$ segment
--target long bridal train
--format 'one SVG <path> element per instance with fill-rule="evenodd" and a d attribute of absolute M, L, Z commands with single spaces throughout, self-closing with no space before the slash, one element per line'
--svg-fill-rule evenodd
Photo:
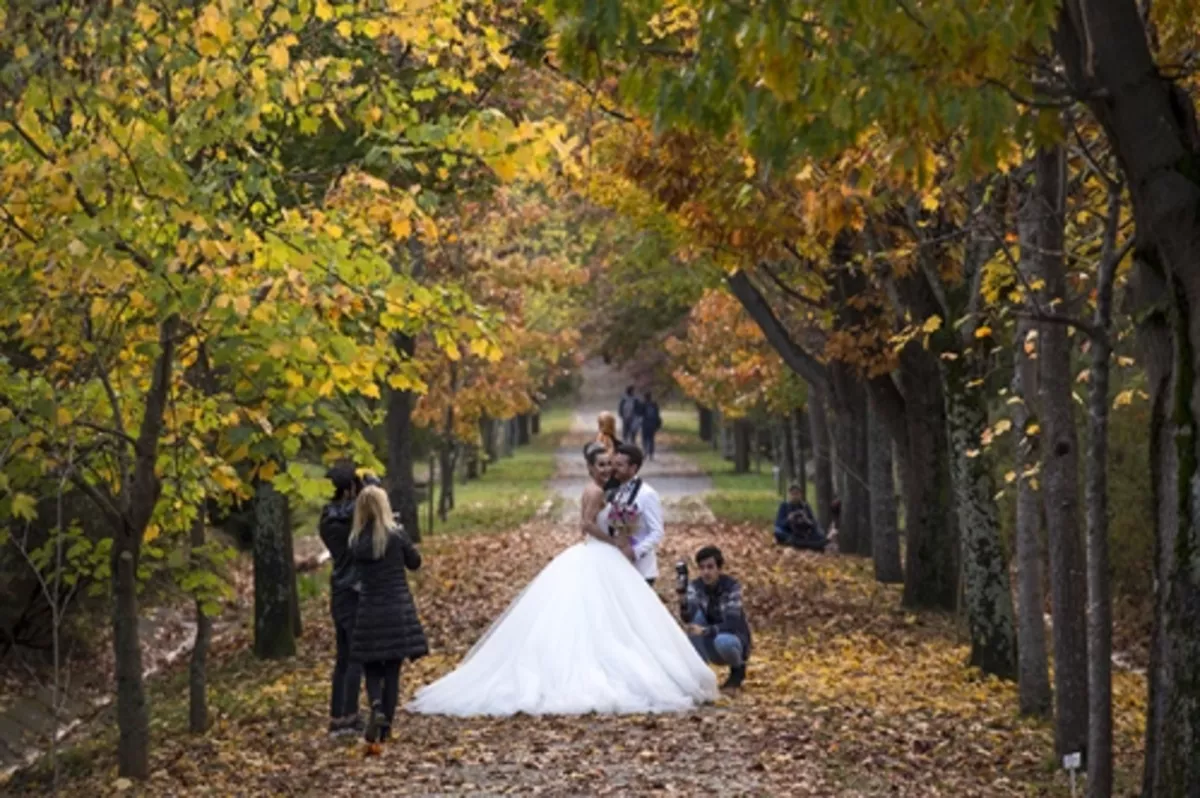
<path fill-rule="evenodd" d="M 716 676 L 694 651 L 683 630 L 644 580 L 615 547 L 589 539 L 565 550 L 541 571 L 476 644 L 456 670 L 418 691 L 406 708 L 409 712 L 461 716 L 492 716 L 602 713 L 623 714 L 679 712 L 717 697 Z"/>

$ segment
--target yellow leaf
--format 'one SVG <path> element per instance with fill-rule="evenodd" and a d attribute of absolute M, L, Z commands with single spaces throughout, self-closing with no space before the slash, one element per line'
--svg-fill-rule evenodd
<path fill-rule="evenodd" d="M 334 11 L 332 7 L 327 0 L 318 0 L 315 7 L 315 14 L 320 21 L 328 21 L 333 17 Z"/>
<path fill-rule="evenodd" d="M 923 333 L 931 333 L 935 332 L 941 328 L 943 321 L 941 317 L 942 316 L 934 315 L 926 319 L 922 326 Z"/>
<path fill-rule="evenodd" d="M 1016 478 L 1016 473 L 1013 471 L 1009 471 L 1004 475 L 1005 483 L 1012 483 Z"/>
<path fill-rule="evenodd" d="M 1039 434 L 1040 430 L 1040 424 L 1032 423 L 1026 426 L 1025 433 L 1026 435 L 1031 436 Z"/>
<path fill-rule="evenodd" d="M 364 395 L 376 399 L 380 398 L 381 394 L 378 385 L 374 381 L 363 386 L 360 391 Z"/>
<path fill-rule="evenodd" d="M 393 237 L 397 239 L 406 239 L 411 235 L 412 229 L 411 221 L 406 217 L 399 217 L 392 221 L 390 227 Z"/>
<path fill-rule="evenodd" d="M 144 542 L 152 542 L 161 534 L 161 527 L 157 524 L 149 524 L 146 529 L 144 537 Z"/>
<path fill-rule="evenodd" d="M 35 521 L 37 516 L 36 509 L 36 500 L 30 495 L 23 493 L 17 493 L 12 497 L 10 512 L 12 516 L 30 521 Z"/>
<path fill-rule="evenodd" d="M 353 29 L 351 23 L 346 20 L 340 21 L 336 27 L 337 32 L 344 38 L 348 38 L 352 35 Z"/>
<path fill-rule="evenodd" d="M 67 426 L 73 421 L 73 417 L 71 413 L 67 408 L 59 407 L 56 412 L 56 421 L 59 426 Z"/>
<path fill-rule="evenodd" d="M 277 466 L 274 460 L 269 460 L 259 468 L 259 476 L 262 480 L 271 481 L 277 472 Z"/>
<path fill-rule="evenodd" d="M 1133 390 L 1129 389 L 1121 392 L 1115 397 L 1113 405 L 1114 409 L 1129 405 L 1133 402 Z"/>
<path fill-rule="evenodd" d="M 279 70 L 287 69 L 290 63 L 289 47 L 285 40 L 280 40 L 271 45 L 267 50 L 267 56 L 272 66 Z"/>
<path fill-rule="evenodd" d="M 251 298 L 246 295 L 235 297 L 232 303 L 235 310 L 239 315 L 244 316 L 249 312 L 251 304 Z"/>
<path fill-rule="evenodd" d="M 988 326 L 985 325 L 980 327 L 975 330 L 975 338 L 978 339 L 989 337 L 992 335 L 992 329 Z"/>

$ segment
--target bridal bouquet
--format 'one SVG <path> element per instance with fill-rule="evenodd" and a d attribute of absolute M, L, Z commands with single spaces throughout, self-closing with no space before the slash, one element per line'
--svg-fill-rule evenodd
<path fill-rule="evenodd" d="M 640 516 L 638 508 L 633 505 L 614 504 L 609 512 L 608 521 L 610 528 L 616 533 L 631 534 L 637 527 Z"/>

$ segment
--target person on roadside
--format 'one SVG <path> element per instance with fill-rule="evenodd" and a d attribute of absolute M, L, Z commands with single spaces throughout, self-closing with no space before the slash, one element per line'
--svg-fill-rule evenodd
<path fill-rule="evenodd" d="M 319 535 L 329 553 L 332 564 L 330 576 L 330 609 L 335 631 L 336 653 L 331 688 L 329 732 L 334 736 L 361 733 L 366 726 L 359 714 L 359 697 L 361 692 L 362 666 L 350 660 L 350 650 L 358 599 L 357 573 L 349 546 L 355 502 L 363 485 L 352 462 L 341 462 L 326 473 L 334 488 L 334 494 L 330 502 L 323 507 L 318 525 Z"/>
<path fill-rule="evenodd" d="M 351 659 L 362 665 L 372 709 L 364 731 L 367 743 L 388 741 L 399 696 L 400 669 L 404 660 L 414 660 L 428 654 L 428 644 L 406 576 L 406 570 L 417 570 L 421 564 L 421 555 L 395 520 L 386 492 L 379 486 L 366 486 L 357 498 L 349 543 L 361 585 L 351 646 Z"/>

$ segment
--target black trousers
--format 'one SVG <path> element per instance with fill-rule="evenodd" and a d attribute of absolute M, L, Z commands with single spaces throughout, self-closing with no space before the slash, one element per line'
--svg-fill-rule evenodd
<path fill-rule="evenodd" d="M 366 680 L 366 690 L 373 706 L 378 703 L 386 719 L 386 723 L 390 728 L 398 702 L 401 660 L 388 660 L 364 663 L 363 668 Z"/>
<path fill-rule="evenodd" d="M 350 650 L 352 630 L 343 624 L 336 624 L 336 659 L 332 677 L 330 716 L 335 719 L 357 715 L 358 711 L 363 671 L 361 664 L 350 660 Z"/>

